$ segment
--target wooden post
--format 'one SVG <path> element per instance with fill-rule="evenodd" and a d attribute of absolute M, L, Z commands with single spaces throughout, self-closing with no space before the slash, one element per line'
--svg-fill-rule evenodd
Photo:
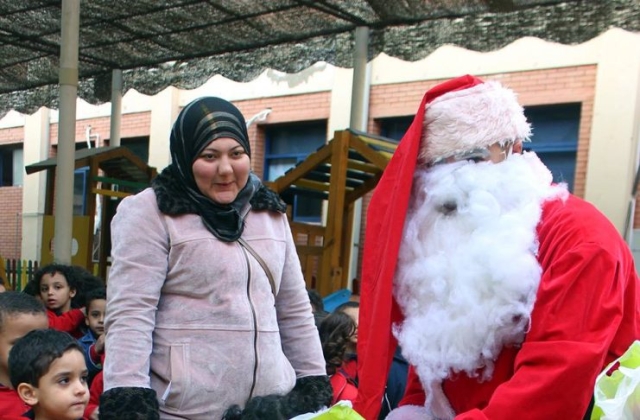
<path fill-rule="evenodd" d="M 341 264 L 341 248 L 344 229 L 343 222 L 347 168 L 348 162 L 349 132 L 345 130 L 336 133 L 332 142 L 332 148 L 329 195 L 328 200 L 328 212 L 330 216 L 327 221 L 321 265 L 318 278 L 319 284 L 318 288 L 321 295 L 325 296 L 339 289 L 341 285 L 342 272 L 344 268 Z"/>
<path fill-rule="evenodd" d="M 87 235 L 87 245 L 90 251 L 87 253 L 86 268 L 93 273 L 93 257 L 92 259 L 94 237 L 95 219 L 97 194 L 95 192 L 97 189 L 97 183 L 96 178 L 98 175 L 99 166 L 97 161 L 93 157 L 89 157 L 89 163 L 88 182 L 85 183 L 87 190 L 85 191 L 88 202 L 86 203 L 87 213 L 89 217 L 89 227 Z"/>
<path fill-rule="evenodd" d="M 355 202 L 345 202 L 344 203 L 343 228 L 343 235 L 340 255 L 340 266 L 344 267 L 340 281 L 340 289 L 348 288 L 349 283 L 349 277 L 351 273 L 348 269 L 350 263 L 352 246 Z"/>

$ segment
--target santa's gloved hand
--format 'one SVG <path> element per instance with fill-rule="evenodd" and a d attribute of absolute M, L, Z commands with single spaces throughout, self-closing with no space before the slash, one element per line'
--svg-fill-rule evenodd
<path fill-rule="evenodd" d="M 410 405 L 404 405 L 406 406 L 401 406 L 393 410 L 387 415 L 386 420 L 434 420 L 434 418 L 429 414 L 427 410 L 424 406 Z"/>
<path fill-rule="evenodd" d="M 234 405 L 225 411 L 222 420 L 286 420 L 298 415 L 317 411 L 330 405 L 333 395 L 328 376 L 324 375 L 299 378 L 291 392 L 285 395 L 272 395 L 253 397 L 242 410 L 238 405 Z"/>

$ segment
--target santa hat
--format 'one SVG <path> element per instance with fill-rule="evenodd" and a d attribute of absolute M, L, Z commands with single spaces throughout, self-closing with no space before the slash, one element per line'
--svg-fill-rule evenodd
<path fill-rule="evenodd" d="M 457 153 L 508 141 L 528 139 L 530 128 L 513 92 L 496 82 L 485 82 L 473 76 L 467 75 L 436 85 L 425 94 L 414 120 L 402 139 L 380 180 L 369 204 L 363 261 L 358 336 L 358 370 L 359 384 L 358 395 L 354 408 L 367 419 L 377 419 L 389 369 L 397 343 L 391 332 L 391 325 L 402 321 L 401 311 L 392 294 L 392 287 L 415 168 L 418 161 L 428 163 Z"/>

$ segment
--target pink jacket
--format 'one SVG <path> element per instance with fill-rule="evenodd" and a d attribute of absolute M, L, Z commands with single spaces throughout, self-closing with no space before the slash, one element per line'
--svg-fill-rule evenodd
<path fill-rule="evenodd" d="M 148 189 L 122 201 L 112 223 L 112 265 L 108 278 L 108 297 L 106 320 L 106 352 L 109 356 L 104 367 L 104 391 L 117 387 L 151 387 L 156 391 L 160 404 L 161 418 L 218 419 L 230 404 L 244 405 L 250 397 L 275 393 L 284 394 L 292 389 L 297 377 L 325 375 L 324 360 L 292 235 L 285 215 L 268 211 L 248 212 L 243 237 L 268 264 L 276 283 L 277 297 L 273 295 L 267 276 L 259 263 L 238 244 L 219 241 L 206 229 L 197 215 L 166 216 L 158 210 L 154 191 Z"/>

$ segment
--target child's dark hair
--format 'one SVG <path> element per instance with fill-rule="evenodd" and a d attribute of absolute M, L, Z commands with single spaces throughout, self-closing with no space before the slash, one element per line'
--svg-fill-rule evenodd
<path fill-rule="evenodd" d="M 5 319 L 9 316 L 12 316 L 24 314 L 42 314 L 46 316 L 46 309 L 42 302 L 30 295 L 24 293 L 13 291 L 7 291 L 0 294 L 0 332 L 4 328 Z"/>
<path fill-rule="evenodd" d="M 324 311 L 324 303 L 322 298 L 318 291 L 314 289 L 308 289 L 307 291 L 310 302 L 315 311 Z"/>
<path fill-rule="evenodd" d="M 38 293 L 40 292 L 40 288 L 42 279 L 44 275 L 53 275 L 59 273 L 63 275 L 67 281 L 68 285 L 71 290 L 77 290 L 79 281 L 78 282 L 78 277 L 72 266 L 61 264 L 53 263 L 41 267 L 35 272 L 34 277 L 34 281 L 37 287 Z"/>
<path fill-rule="evenodd" d="M 344 310 L 351 308 L 359 308 L 359 302 L 355 301 L 348 301 L 341 304 L 335 308 L 334 312 L 344 312 Z"/>
<path fill-rule="evenodd" d="M 36 281 L 34 277 L 33 279 L 29 280 L 25 286 L 22 292 L 35 297 L 39 296 L 39 285 Z"/>
<path fill-rule="evenodd" d="M 88 309 L 92 301 L 101 299 L 106 300 L 106 289 L 104 288 L 95 288 L 95 289 L 88 291 L 86 295 L 85 302 L 85 307 Z"/>
<path fill-rule="evenodd" d="M 96 289 L 104 289 L 105 285 L 103 280 L 85 268 L 80 266 L 71 266 L 72 270 L 74 271 L 77 282 L 76 294 L 72 299 L 71 306 L 74 308 L 79 308 L 87 305 L 88 302 L 87 298 L 89 293 Z"/>
<path fill-rule="evenodd" d="M 16 389 L 20 383 L 25 383 L 38 387 L 39 379 L 48 372 L 52 363 L 57 359 L 61 357 L 67 352 L 75 349 L 82 353 L 82 349 L 76 340 L 67 333 L 51 329 L 43 329 L 39 330 L 33 330 L 17 341 L 9 353 L 9 372 L 12 386 Z"/>
<path fill-rule="evenodd" d="M 355 334 L 356 328 L 355 321 L 348 315 L 342 312 L 333 312 L 323 319 L 320 324 L 319 329 L 320 338 L 324 357 L 325 358 L 327 374 L 332 375 L 342 365 L 350 338 Z"/>

